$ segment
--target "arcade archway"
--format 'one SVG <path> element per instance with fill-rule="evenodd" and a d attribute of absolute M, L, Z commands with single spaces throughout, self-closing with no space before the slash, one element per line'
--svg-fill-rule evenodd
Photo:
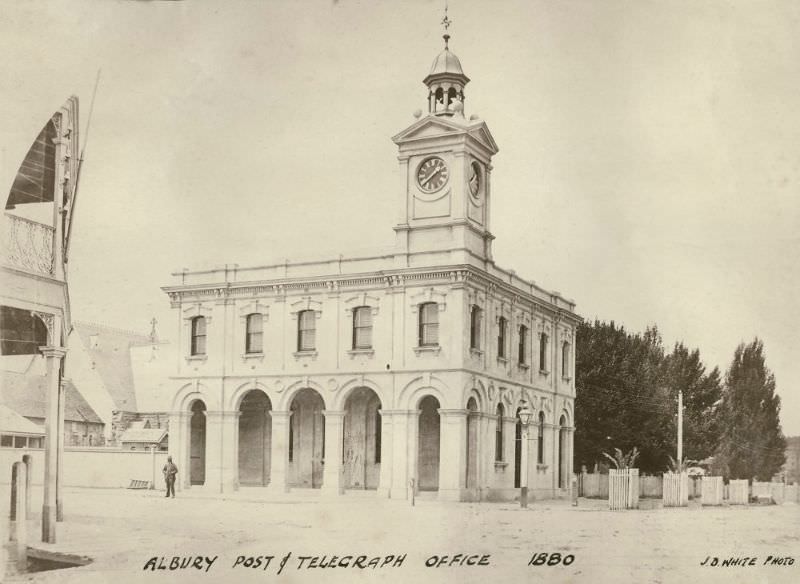
<path fill-rule="evenodd" d="M 420 413 L 418 423 L 418 448 L 417 471 L 418 487 L 420 491 L 437 491 L 439 487 L 440 437 L 440 416 L 438 410 L 441 406 L 434 396 L 425 396 L 419 403 Z"/>
<path fill-rule="evenodd" d="M 345 410 L 343 440 L 343 467 L 344 489 L 377 489 L 380 476 L 382 423 L 380 413 L 381 403 L 376 393 L 368 388 L 357 388 L 349 395 L 345 403 Z"/>
<path fill-rule="evenodd" d="M 270 414 L 272 406 L 268 397 L 262 390 L 250 390 L 243 398 L 239 408 L 240 412 L 238 430 L 238 468 L 239 484 L 244 485 L 265 486 L 269 483 L 271 462 L 271 439 L 272 427 Z"/>
<path fill-rule="evenodd" d="M 294 487 L 317 488 L 322 487 L 323 475 L 323 466 L 325 454 L 325 435 L 324 402 L 321 396 L 314 390 L 310 388 L 304 388 L 293 397 L 290 407 L 291 411 L 289 437 L 289 485 Z M 333 452 L 329 455 L 342 455 Z"/>
<path fill-rule="evenodd" d="M 206 407 L 202 400 L 195 400 L 191 406 L 190 431 L 190 485 L 202 485 L 205 483 L 206 451 Z"/>

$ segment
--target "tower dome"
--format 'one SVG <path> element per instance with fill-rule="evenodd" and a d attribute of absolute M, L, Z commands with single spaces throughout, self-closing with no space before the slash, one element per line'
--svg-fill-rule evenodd
<path fill-rule="evenodd" d="M 445 48 L 434 60 L 430 71 L 423 81 L 429 90 L 428 102 L 430 115 L 444 116 L 463 115 L 464 87 L 470 80 L 464 73 L 460 61 L 456 55 L 449 50 L 449 34 L 443 36 L 445 43 Z M 460 103 L 460 107 L 455 106 Z"/>

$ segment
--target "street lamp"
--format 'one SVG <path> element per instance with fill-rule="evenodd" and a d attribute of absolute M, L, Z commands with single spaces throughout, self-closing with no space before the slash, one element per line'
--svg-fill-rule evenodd
<path fill-rule="evenodd" d="M 518 416 L 520 420 L 522 432 L 521 464 L 520 473 L 520 485 L 521 489 L 520 496 L 520 502 L 521 508 L 527 508 L 528 490 L 527 482 L 528 460 L 528 426 L 532 419 L 533 415 L 533 411 L 529 409 L 527 402 L 523 398 L 518 411 Z"/>

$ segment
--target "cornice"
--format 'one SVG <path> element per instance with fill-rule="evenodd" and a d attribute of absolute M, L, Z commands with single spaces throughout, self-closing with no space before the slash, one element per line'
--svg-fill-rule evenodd
<path fill-rule="evenodd" d="M 375 272 L 275 279 L 276 280 L 166 286 L 161 289 L 168 294 L 174 304 L 184 299 L 195 301 L 215 301 L 225 298 L 275 297 L 280 298 L 291 295 L 330 292 L 346 289 L 384 289 L 388 291 L 395 289 L 427 284 L 437 284 L 461 286 L 467 283 L 475 284 L 491 291 L 496 296 L 501 293 L 517 305 L 527 305 L 528 309 L 542 311 L 555 318 L 567 320 L 575 324 L 582 322 L 582 318 L 576 313 L 537 296 L 475 266 L 462 264 L 421 268 L 400 268 Z M 545 290 L 540 290 L 543 294 L 570 302 Z"/>

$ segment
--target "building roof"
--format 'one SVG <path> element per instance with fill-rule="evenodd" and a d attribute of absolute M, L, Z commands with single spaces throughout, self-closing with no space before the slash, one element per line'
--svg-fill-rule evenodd
<path fill-rule="evenodd" d="M 446 74 L 465 76 L 459 58 L 447 48 L 445 48 L 435 59 L 432 65 L 429 75 Z"/>
<path fill-rule="evenodd" d="M 163 441 L 167 433 L 167 428 L 137 428 L 131 427 L 124 432 L 118 440 L 123 443 L 129 442 L 140 443 L 148 443 L 157 444 Z"/>
<path fill-rule="evenodd" d="M 43 429 L 17 413 L 5 405 L 0 404 L 0 432 L 6 433 L 44 435 Z"/>
<path fill-rule="evenodd" d="M 18 414 L 27 418 L 46 418 L 47 394 L 47 376 L 35 374 L 23 374 L 5 371 L 0 371 L 0 405 L 4 405 Z M 70 380 L 65 383 L 65 421 L 71 421 L 97 423 L 102 424 L 103 422 L 92 408 L 86 401 Z"/>
<path fill-rule="evenodd" d="M 137 407 L 133 370 L 131 364 L 130 347 L 151 344 L 151 339 L 146 335 L 93 323 L 75 322 L 74 327 L 106 390 L 118 410 L 136 411 Z"/>

